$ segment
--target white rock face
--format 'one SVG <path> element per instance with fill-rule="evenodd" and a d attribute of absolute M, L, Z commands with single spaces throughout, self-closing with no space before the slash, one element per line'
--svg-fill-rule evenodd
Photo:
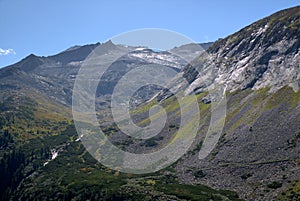
<path fill-rule="evenodd" d="M 215 83 L 220 84 L 226 83 L 231 91 L 239 89 L 243 89 L 249 87 L 255 90 L 262 89 L 260 88 L 270 87 L 270 92 L 274 92 L 286 85 L 293 84 L 299 86 L 300 64 L 300 58 L 299 53 L 288 55 L 285 54 L 288 50 L 290 48 L 297 43 L 296 39 L 290 41 L 284 40 L 270 46 L 264 49 L 258 49 L 255 51 L 251 52 L 247 55 L 242 55 L 241 60 L 228 61 L 228 59 L 223 58 L 223 63 L 219 66 L 219 70 L 216 75 Z M 259 62 L 265 57 L 269 57 L 268 60 L 263 63 Z"/>
<path fill-rule="evenodd" d="M 286 85 L 291 86 L 296 92 L 300 86 L 300 42 L 299 38 L 300 34 L 300 27 L 292 24 L 298 21 L 300 13 L 298 15 L 288 16 L 286 20 L 279 21 L 270 17 L 259 21 L 224 39 L 217 41 L 207 52 L 202 54 L 188 66 L 183 71 L 182 77 L 178 77 L 170 84 L 170 88 L 184 90 L 186 95 L 194 91 L 199 92 L 207 90 L 209 87 L 222 85 L 227 87 L 227 90 L 232 91 L 249 88 L 257 90 L 268 87 L 270 93 L 274 92 Z M 184 84 L 186 80 L 189 84 Z"/>

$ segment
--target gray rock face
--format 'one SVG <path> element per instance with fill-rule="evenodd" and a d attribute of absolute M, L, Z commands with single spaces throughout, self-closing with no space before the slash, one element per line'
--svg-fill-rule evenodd
<path fill-rule="evenodd" d="M 300 31 L 300 26 L 299 22 L 300 14 L 300 7 L 296 7 L 291 9 L 285 10 L 258 21 L 234 34 L 229 36 L 214 43 L 205 54 L 201 54 L 192 64 L 187 66 L 182 72 L 180 78 L 175 80 L 170 86 L 176 89 L 184 89 L 187 94 L 193 91 L 201 91 L 213 84 L 216 85 L 225 85 L 229 91 L 235 91 L 239 89 L 251 88 L 256 90 L 261 88 L 270 87 L 270 91 L 274 92 L 286 85 L 290 85 L 294 90 L 298 90 L 299 86 L 300 72 L 300 51 L 299 53 L 300 43 L 299 39 Z M 188 81 L 189 85 L 183 85 L 182 77 Z"/>

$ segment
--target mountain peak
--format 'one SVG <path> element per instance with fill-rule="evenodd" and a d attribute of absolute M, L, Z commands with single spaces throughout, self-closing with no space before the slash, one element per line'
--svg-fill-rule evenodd
<path fill-rule="evenodd" d="M 102 47 L 112 49 L 110 48 L 114 48 L 117 46 L 110 40 L 109 40 L 106 42 L 101 44 Z"/>
<path fill-rule="evenodd" d="M 32 53 L 26 57 L 24 58 L 26 59 L 37 58 L 38 56 Z"/>
<path fill-rule="evenodd" d="M 102 44 L 110 45 L 114 45 L 115 44 L 111 41 L 113 40 L 109 40 L 106 42 Z"/>
<path fill-rule="evenodd" d="M 35 69 L 37 67 L 42 64 L 43 64 L 43 59 L 40 57 L 35 55 L 35 54 L 31 54 L 29 55 L 16 64 L 20 69 L 26 72 L 28 72 Z"/>

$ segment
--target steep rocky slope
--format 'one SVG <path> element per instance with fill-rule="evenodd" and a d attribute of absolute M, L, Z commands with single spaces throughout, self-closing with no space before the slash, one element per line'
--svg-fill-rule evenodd
<path fill-rule="evenodd" d="M 299 190 L 288 190 L 288 196 L 286 191 L 296 185 L 300 177 L 299 160 L 300 148 L 299 144 L 300 100 L 299 88 L 300 84 L 300 6 L 281 11 L 256 22 L 236 33 L 216 42 L 208 49 L 207 54 L 203 54 L 184 69 L 170 85 L 172 89 L 183 90 L 188 94 L 195 92 L 209 108 L 210 102 L 215 102 L 214 97 L 205 95 L 205 91 L 210 88 L 223 86 L 227 91 L 227 113 L 225 125 L 222 135 L 217 146 L 209 156 L 202 160 L 198 160 L 198 154 L 192 151 L 177 163 L 177 169 L 182 181 L 187 182 L 207 184 L 214 187 L 235 190 L 248 200 L 272 200 L 279 196 L 289 200 L 299 200 Z M 194 150 L 198 143 L 202 143 L 210 121 L 210 112 L 202 109 L 202 118 L 200 123 L 199 138 L 195 143 Z M 162 99 L 166 99 L 170 94 L 161 92 Z M 188 80 L 188 84 L 184 85 L 183 79 Z"/>
<path fill-rule="evenodd" d="M 205 87 L 209 87 L 210 84 L 221 85 L 226 85 L 229 91 L 248 88 L 259 89 L 269 87 L 271 91 L 275 91 L 286 85 L 290 85 L 297 91 L 299 87 L 299 44 L 300 8 L 297 7 L 281 11 L 256 22 L 229 36 L 214 43 L 208 50 L 209 55 L 205 54 L 203 55 L 191 65 L 184 69 L 182 73 L 183 77 L 187 78 L 190 84 L 185 90 L 189 93 L 194 90 L 201 90 L 201 82 L 205 82 Z M 206 69 L 211 65 L 213 69 L 212 74 L 207 81 L 203 79 L 207 73 Z M 198 71 L 193 74 L 193 69 Z M 205 66 L 203 61 L 206 62 Z"/>

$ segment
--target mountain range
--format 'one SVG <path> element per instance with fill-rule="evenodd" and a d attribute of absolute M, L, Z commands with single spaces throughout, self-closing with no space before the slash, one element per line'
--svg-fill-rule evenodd
<path fill-rule="evenodd" d="M 136 47 L 115 44 L 111 41 L 83 46 L 74 46 L 56 55 L 44 57 L 32 54 L 15 64 L 0 69 L 0 161 L 1 183 L 0 188 L 1 200 L 141 200 L 205 200 L 299 200 L 300 155 L 300 88 L 300 6 L 277 12 L 250 25 L 231 35 L 212 43 L 200 44 L 205 51 L 199 51 L 196 44 L 187 44 L 168 51 L 159 52 L 143 47 Z M 176 131 L 180 115 L 178 103 L 170 91 L 158 86 L 149 86 L 138 91 L 134 98 L 132 117 L 137 125 L 144 126 L 149 124 L 149 110 L 153 103 L 160 103 L 169 113 L 169 120 L 160 135 L 147 140 L 136 140 L 123 135 L 112 120 L 110 108 L 111 95 L 119 79 L 128 72 L 142 65 L 162 65 L 178 73 L 169 84 L 168 88 L 178 92 L 182 91 L 185 95 L 196 94 L 201 114 L 197 136 L 190 149 L 184 156 L 171 166 L 156 173 L 137 176 L 114 171 L 103 166 L 90 156 L 81 143 L 73 124 L 71 111 L 73 87 L 78 72 L 84 61 L 96 48 L 103 55 L 113 52 L 130 52 L 113 63 L 100 81 L 96 95 L 96 104 L 98 119 L 102 128 L 113 143 L 125 150 L 138 153 L 150 152 L 165 145 Z M 206 158 L 200 160 L 197 153 L 201 150 L 212 115 L 211 108 L 216 99 L 209 91 L 213 91 L 217 86 L 225 90 L 227 104 L 225 124 L 218 144 Z M 178 54 L 188 58 L 196 58 L 189 63 L 181 58 Z"/>

